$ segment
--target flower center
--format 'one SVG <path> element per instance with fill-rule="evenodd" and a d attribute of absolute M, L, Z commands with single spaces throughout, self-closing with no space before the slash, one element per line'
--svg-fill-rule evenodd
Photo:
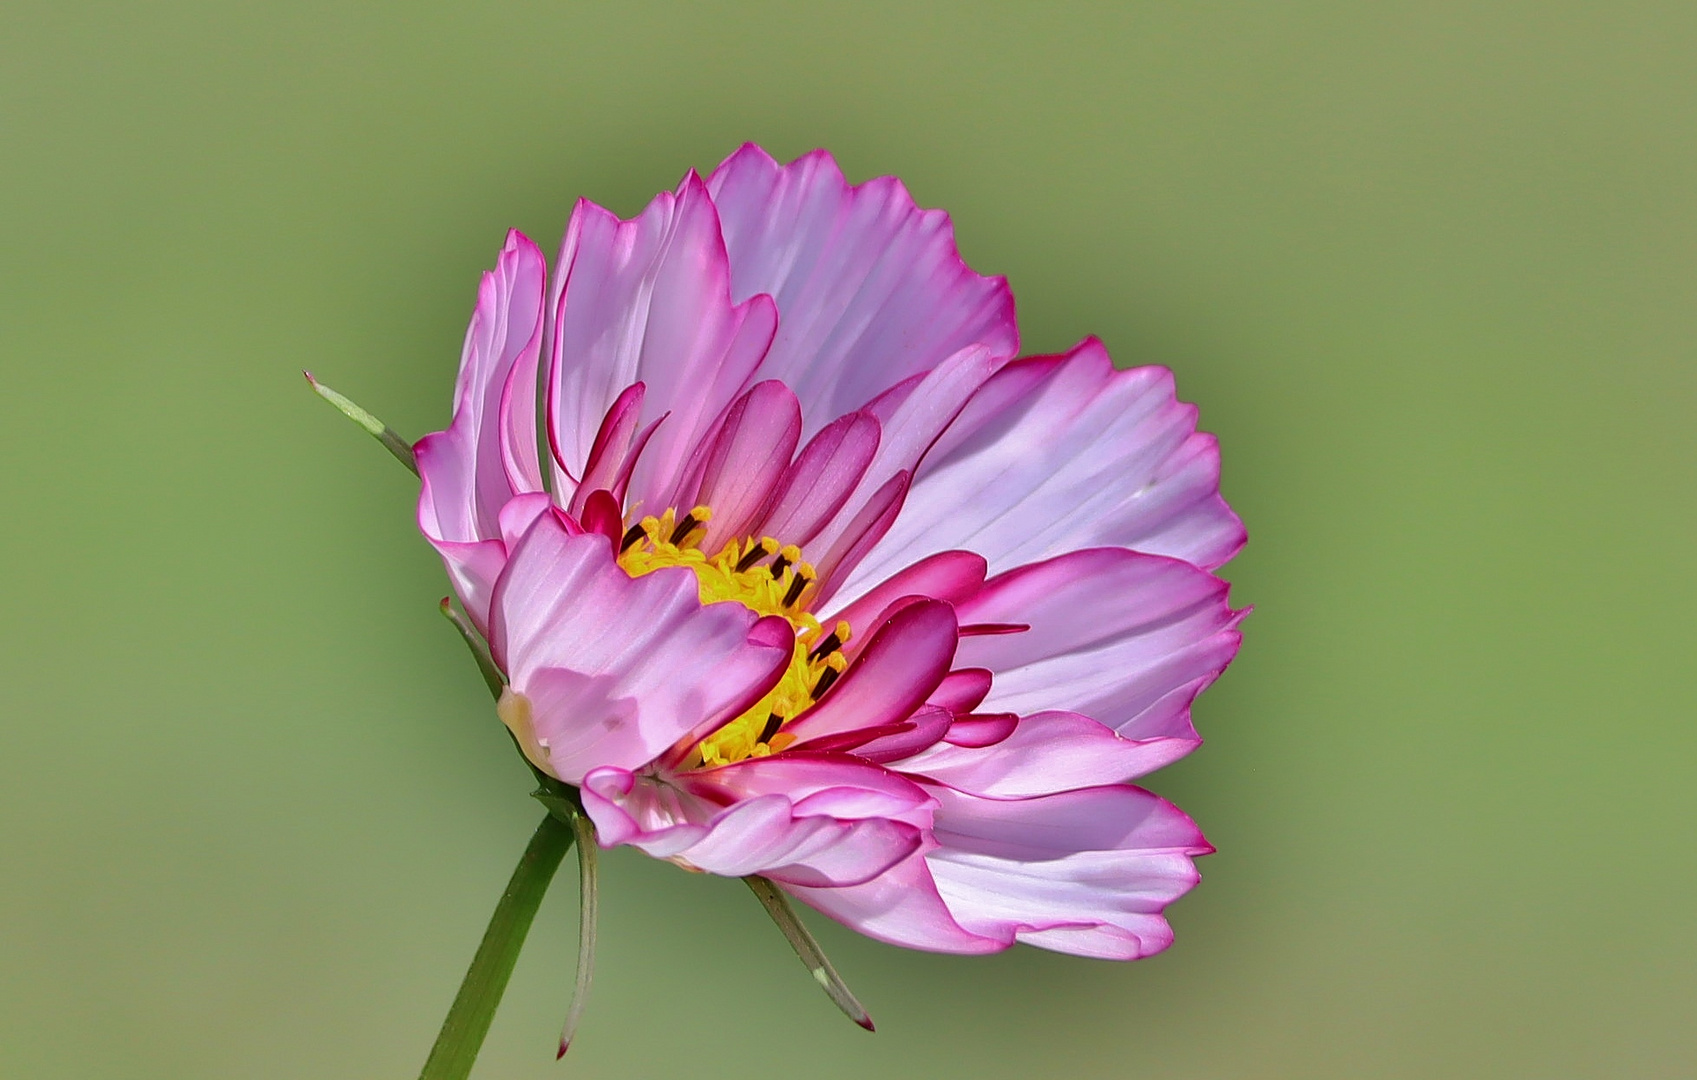
<path fill-rule="evenodd" d="M 840 648 L 849 638 L 850 624 L 840 620 L 828 635 L 806 605 L 817 593 L 815 568 L 802 560 L 800 550 L 767 537 L 732 540 L 711 557 L 699 547 L 712 511 L 700 505 L 680 518 L 672 508 L 659 517 L 648 516 L 624 533 L 618 563 L 634 578 L 664 567 L 683 566 L 695 573 L 702 603 L 734 601 L 761 615 L 785 617 L 795 630 L 796 640 L 791 661 L 776 686 L 759 702 L 698 744 L 699 764 L 712 767 L 784 750 L 795 738 L 780 729 L 823 695 L 847 665 Z"/>

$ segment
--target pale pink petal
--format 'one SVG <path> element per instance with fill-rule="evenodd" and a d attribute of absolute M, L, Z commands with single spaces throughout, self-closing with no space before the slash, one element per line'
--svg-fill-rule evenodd
<path fill-rule="evenodd" d="M 1091 958 L 1113 960 L 1136 960 L 1161 952 L 1172 943 L 1174 936 L 1171 926 L 1161 914 L 1121 913 L 1114 916 L 1119 924 L 1057 926 L 1041 930 L 1020 930 L 1016 936 L 1019 942 L 1059 952 Z"/>
<path fill-rule="evenodd" d="M 432 545 L 442 558 L 455 594 L 479 631 L 487 634 L 490 600 L 495 583 L 507 560 L 507 548 L 499 539 L 460 544 L 431 539 Z"/>
<path fill-rule="evenodd" d="M 829 550 L 858 539 L 865 508 L 898 475 L 911 476 L 933 444 L 1004 360 L 986 347 L 974 345 L 960 350 L 905 386 L 870 403 L 867 408 L 881 423 L 881 440 L 857 487 L 834 518 L 811 542 L 814 550 Z M 854 559 L 814 556 L 821 569 L 821 600 L 830 598 L 846 578 L 852 579 L 841 599 L 852 599 L 867 586 L 888 576 L 910 559 L 868 578 L 853 572 L 866 550 L 860 550 Z M 828 561 L 833 569 L 829 575 L 823 569 Z"/>
<path fill-rule="evenodd" d="M 610 546 L 600 534 L 571 535 L 556 512 L 543 513 L 515 549 L 493 592 L 490 644 L 496 660 L 508 674 L 512 691 L 530 700 L 535 735 L 547 750 L 550 772 L 572 784 L 597 765 L 638 768 L 694 733 L 714 728 L 752 705 L 774 684 L 791 657 L 793 632 L 779 617 L 758 620 L 753 612 L 738 603 L 700 604 L 695 576 L 684 568 L 667 568 L 633 579 L 616 562 Z"/>
<path fill-rule="evenodd" d="M 923 776 L 970 794 L 993 799 L 1021 799 L 1080 788 L 1120 783 L 1159 768 L 1194 748 L 1194 741 L 1167 739 L 1136 741 L 1124 739 L 1097 721 L 1075 713 L 1047 712 L 1021 717 L 1010 734 L 994 744 L 981 748 L 953 744 L 953 738 L 891 765 L 905 773 Z"/>
<path fill-rule="evenodd" d="M 505 550 L 511 551 L 529 530 L 539 516 L 552 506 L 548 492 L 537 491 L 513 497 L 502 509 L 498 517 L 499 534 Z M 576 526 L 568 519 L 562 519 L 560 523 L 569 532 L 576 533 Z"/>
<path fill-rule="evenodd" d="M 828 420 L 862 407 L 881 391 L 971 345 L 981 344 L 1002 361 L 1016 355 L 1018 345 L 1012 297 L 1004 279 L 975 275 L 959 257 L 946 213 L 918 209 L 900 181 L 885 176 L 851 188 L 829 154 L 817 150 L 784 167 L 751 143 L 730 156 L 708 180 L 723 226 L 736 299 L 770 293 L 781 315 L 778 333 L 761 367 L 761 377 L 782 379 L 798 393 L 810 435 Z"/>
<path fill-rule="evenodd" d="M 1158 366 L 1115 371 L 1101 343 L 1092 337 L 1063 357 L 1031 358 L 1007 366 L 985 384 L 917 470 L 909 507 L 857 575 L 869 580 L 934 551 L 965 547 L 985 555 L 993 573 L 1081 548 L 1116 546 L 1180 558 L 1210 570 L 1228 561 L 1244 545 L 1244 527 L 1219 495 L 1219 456 L 1215 437 L 1195 431 L 1196 408 L 1176 401 L 1171 372 Z"/>
<path fill-rule="evenodd" d="M 800 438 L 801 412 L 793 393 L 780 382 L 770 380 L 759 383 L 732 403 L 705 456 L 702 474 L 693 494 L 677 499 L 680 509 L 703 503 L 713 511 L 700 547 L 707 552 L 717 552 L 727 541 L 748 536 L 773 494 L 774 487 L 789 466 Z"/>
<path fill-rule="evenodd" d="M 1241 635 L 1236 628 L 1244 613 L 1230 609 L 1227 583 L 1184 562 L 1110 547 L 1072 553 L 992 578 L 975 597 L 955 605 L 961 623 L 1022 623 L 1031 626 L 1026 632 L 962 638 L 957 663 L 992 670 L 995 680 L 983 708 L 1024 714 L 1050 710 L 1075 711 L 1102 721 L 1126 738 L 1196 738 L 1183 705 L 1220 674 L 1235 653 Z"/>
<path fill-rule="evenodd" d="M 904 608 L 874 630 L 864 650 L 819 702 L 783 729 L 796 738 L 798 749 L 811 739 L 905 722 L 938 686 L 949 669 L 957 641 L 953 609 L 941 601 L 924 601 Z"/>
<path fill-rule="evenodd" d="M 988 800 L 939 787 L 935 837 L 939 846 L 925 855 L 939 892 L 955 919 L 968 930 L 991 937 L 1012 936 L 1043 947 L 1132 960 L 1165 947 L 1171 939 L 1158 922 L 1162 910 L 1198 882 L 1192 858 L 1212 850 L 1190 819 L 1166 801 L 1127 784 L 1014 801 Z M 1089 934 L 1091 927 L 1114 928 L 1106 934 Z"/>
<path fill-rule="evenodd" d="M 925 858 L 916 853 L 878 876 L 858 886 L 826 889 L 786 886 L 786 891 L 810 906 L 865 935 L 890 944 L 930 951 L 963 954 L 980 954 L 1000 951 L 1013 944 L 1013 936 L 993 937 L 970 932 L 956 922 L 939 895 Z"/>
<path fill-rule="evenodd" d="M 454 416 L 448 430 L 424 436 L 414 449 L 422 483 L 417 513 L 420 528 L 442 555 L 458 594 L 480 628 L 486 619 L 491 564 L 498 564 L 497 549 L 477 546 L 499 537 L 498 517 L 503 505 L 517 493 L 542 490 L 534 427 L 537 362 L 540 348 L 545 267 L 541 253 L 526 237 L 511 231 L 494 270 L 482 276 L 478 302 L 467 332 L 456 389 Z"/>
<path fill-rule="evenodd" d="M 635 467 L 630 490 L 631 506 L 656 515 L 667 507 L 691 453 L 725 407 L 743 389 L 769 345 L 776 326 L 776 310 L 769 298 L 755 297 L 735 306 L 730 300 L 730 276 L 717 216 L 701 181 L 692 172 L 674 193 L 663 193 L 629 223 L 586 201 L 578 202 L 561 253 L 550 377 L 550 436 L 558 470 L 574 481 L 583 477 L 595 435 L 618 394 L 636 382 L 647 384 L 642 416 L 644 424 L 666 416 Z"/>
<path fill-rule="evenodd" d="M 837 515 L 859 483 L 876 452 L 880 439 L 880 425 L 875 417 L 864 411 L 841 416 L 818 432 L 780 478 L 771 509 L 751 532 L 774 537 L 784 544 L 806 545 Z"/>

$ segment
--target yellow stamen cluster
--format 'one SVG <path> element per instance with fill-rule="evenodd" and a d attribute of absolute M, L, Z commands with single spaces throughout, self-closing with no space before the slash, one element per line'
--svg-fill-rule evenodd
<path fill-rule="evenodd" d="M 730 541 L 712 557 L 698 547 L 712 514 L 709 508 L 699 505 L 680 518 L 672 508 L 658 517 L 647 516 L 625 533 L 617 561 L 634 578 L 664 567 L 683 566 L 695 573 L 702 603 L 734 601 L 759 614 L 780 616 L 789 621 L 797 634 L 792 660 L 776 686 L 759 702 L 700 743 L 697 752 L 701 765 L 714 766 L 772 754 L 795 740 L 780 729 L 823 694 L 847 665 L 840 648 L 849 638 L 849 624 L 839 621 L 828 635 L 806 607 L 815 592 L 816 572 L 796 546 L 785 546 L 768 537 Z"/>

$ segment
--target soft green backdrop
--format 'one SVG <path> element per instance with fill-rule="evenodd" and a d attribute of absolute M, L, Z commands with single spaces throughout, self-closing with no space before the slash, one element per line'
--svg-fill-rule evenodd
<path fill-rule="evenodd" d="M 1240 661 L 1198 708 L 1208 746 L 1152 782 L 1194 814 L 1219 846 L 1200 889 L 1173 909 L 1179 944 L 1159 959 L 1123 967 L 1025 950 L 983 960 L 907 954 L 823 925 L 820 934 L 882 1028 L 862 1034 L 819 996 L 743 889 L 618 852 L 608 858 L 601 976 L 573 1059 L 556 1067 L 550 1044 L 568 996 L 575 915 L 570 873 L 544 909 L 479 1073 L 481 1077 L 1686 1077 L 1697 1073 L 1697 701 L 1693 701 L 1697 445 L 1697 8 L 1688 3 L 850 4 L 9 3 L 0 9 L 0 710 L 0 1077 L 179 1079 L 413 1076 L 537 807 L 462 648 L 434 611 L 444 575 L 411 526 L 411 479 L 299 381 L 308 366 L 413 436 L 442 424 L 476 278 L 513 224 L 552 248 L 579 194 L 626 212 L 752 137 L 784 157 L 826 144 L 854 178 L 899 172 L 923 203 L 951 209 L 972 265 L 1012 278 L 1032 350 L 1099 333 L 1122 363 L 1166 362 L 1225 448 L 1225 487 L 1253 538 L 1229 573 L 1253 615 Z"/>

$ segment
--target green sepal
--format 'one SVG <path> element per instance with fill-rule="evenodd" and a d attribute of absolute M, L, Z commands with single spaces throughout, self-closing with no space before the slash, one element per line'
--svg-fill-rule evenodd
<path fill-rule="evenodd" d="M 302 372 L 314 391 L 378 440 L 396 459 L 418 477 L 419 472 L 413 451 L 409 443 L 382 421 L 350 399 L 320 382 L 309 372 Z"/>
<path fill-rule="evenodd" d="M 551 815 L 561 822 L 576 828 L 578 819 L 584 815 L 579 798 L 575 790 L 533 768 L 539 784 L 537 789 L 531 792 L 531 797 L 543 805 Z"/>
<path fill-rule="evenodd" d="M 762 877 L 753 875 L 742 878 L 759 900 L 816 983 L 845 1015 L 864 1030 L 875 1031 L 872 1018 L 848 988 L 816 940 L 800 920 L 784 893 L 772 882 Z"/>
<path fill-rule="evenodd" d="M 443 597 L 439 604 L 439 611 L 456 629 L 471 652 L 488 688 L 495 699 L 499 701 L 506 683 L 505 678 L 495 663 L 488 645 L 464 617 L 453 609 L 451 597 Z"/>

